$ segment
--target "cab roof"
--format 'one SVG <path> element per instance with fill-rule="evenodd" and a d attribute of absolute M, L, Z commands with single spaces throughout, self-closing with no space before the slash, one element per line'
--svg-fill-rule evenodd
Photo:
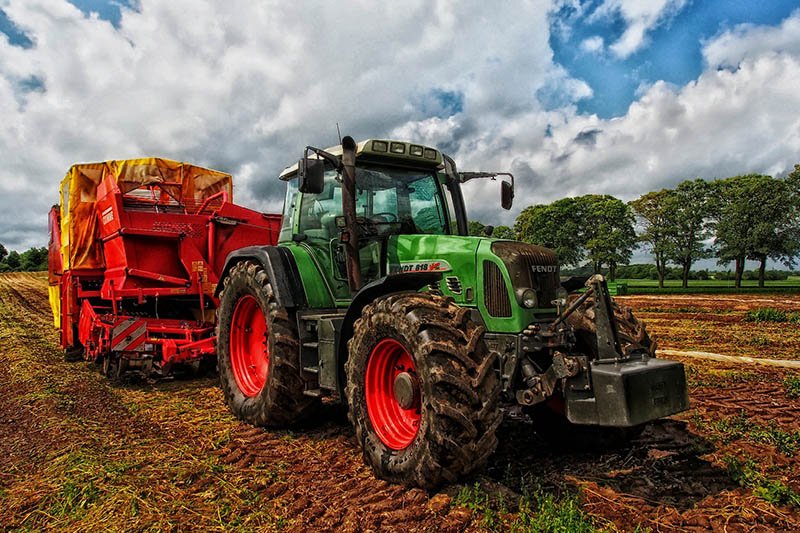
<path fill-rule="evenodd" d="M 442 165 L 443 159 L 441 152 L 433 148 L 410 142 L 384 139 L 367 139 L 356 144 L 356 157 L 363 156 L 372 156 L 398 160 L 402 162 L 437 167 Z M 298 162 L 283 170 L 279 176 L 280 180 L 288 180 L 293 178 L 298 170 Z M 342 156 L 342 145 L 337 145 L 324 150 L 335 156 Z M 316 154 L 309 157 L 320 158 Z"/>

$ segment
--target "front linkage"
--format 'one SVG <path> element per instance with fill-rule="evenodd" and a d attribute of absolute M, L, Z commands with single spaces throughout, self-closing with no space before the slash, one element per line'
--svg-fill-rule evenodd
<path fill-rule="evenodd" d="M 626 313 L 610 297 L 605 278 L 601 275 L 594 275 L 586 283 L 586 292 L 569 302 L 565 299 L 556 301 L 560 315 L 551 322 L 533 322 L 519 336 L 487 334 L 487 345 L 501 353 L 503 393 L 507 398 L 527 408 L 550 401 L 560 391 L 564 402 L 551 402 L 572 424 L 618 427 L 632 427 L 685 410 L 688 406 L 688 396 L 683 365 L 678 362 L 654 358 L 655 347 L 646 336 L 636 335 L 642 326 L 632 318 L 625 320 Z"/>

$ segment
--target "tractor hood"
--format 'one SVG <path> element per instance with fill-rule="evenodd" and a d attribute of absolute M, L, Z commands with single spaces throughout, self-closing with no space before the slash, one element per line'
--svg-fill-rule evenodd
<path fill-rule="evenodd" d="M 560 284 L 557 258 L 551 250 L 525 243 L 480 237 L 466 237 L 450 235 L 397 235 L 390 238 L 387 248 L 388 273 L 395 274 L 414 272 L 438 272 L 442 274 L 440 289 L 445 295 L 453 297 L 459 305 L 478 308 L 486 319 L 490 331 L 520 332 L 539 313 L 552 313 L 552 301 Z M 534 309 L 522 307 L 521 296 L 528 289 L 535 291 L 537 304 Z"/>

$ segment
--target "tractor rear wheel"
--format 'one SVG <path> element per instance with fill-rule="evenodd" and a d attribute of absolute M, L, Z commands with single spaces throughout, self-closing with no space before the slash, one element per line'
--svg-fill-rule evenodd
<path fill-rule="evenodd" d="M 240 419 L 257 426 L 287 426 L 301 421 L 311 415 L 319 405 L 319 400 L 303 394 L 305 387 L 299 366 L 299 338 L 296 325 L 287 309 L 279 307 L 266 272 L 260 265 L 252 261 L 244 261 L 234 266 L 225 278 L 218 311 L 217 332 L 217 348 L 219 375 L 226 403 L 232 412 Z"/>
<path fill-rule="evenodd" d="M 428 488 L 453 481 L 480 468 L 496 448 L 497 441 L 495 433 L 502 416 L 498 406 L 499 382 L 495 369 L 497 354 L 488 350 L 483 338 L 484 328 L 470 320 L 469 311 L 454 304 L 451 299 L 427 293 L 404 292 L 383 297 L 365 307 L 354 327 L 354 334 L 348 345 L 349 356 L 346 366 L 349 416 L 366 461 L 380 477 L 389 481 Z"/>

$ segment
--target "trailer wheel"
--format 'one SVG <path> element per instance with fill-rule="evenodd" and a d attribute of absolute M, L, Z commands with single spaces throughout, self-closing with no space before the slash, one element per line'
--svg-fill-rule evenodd
<path fill-rule="evenodd" d="M 218 309 L 217 338 L 218 370 L 226 403 L 232 412 L 240 419 L 257 426 L 284 426 L 296 423 L 310 416 L 320 404 L 319 399 L 303 395 L 305 387 L 300 371 L 298 331 L 287 309 L 278 306 L 266 272 L 258 263 L 245 261 L 234 266 L 225 279 Z"/>
<path fill-rule="evenodd" d="M 382 297 L 364 308 L 362 316 L 355 324 L 353 337 L 348 344 L 349 356 L 346 366 L 349 416 L 366 461 L 378 476 L 389 481 L 428 488 L 453 481 L 480 468 L 496 448 L 497 441 L 495 433 L 502 416 L 498 406 L 499 381 L 495 371 L 497 354 L 488 350 L 483 339 L 484 328 L 470 320 L 468 310 L 458 307 L 449 299 L 427 293 L 406 292 Z"/>

